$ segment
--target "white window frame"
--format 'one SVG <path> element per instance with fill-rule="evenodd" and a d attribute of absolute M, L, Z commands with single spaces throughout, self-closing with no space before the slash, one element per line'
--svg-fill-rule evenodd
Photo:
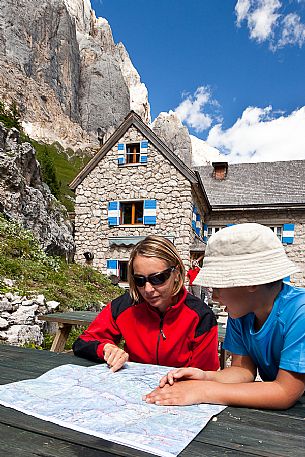
<path fill-rule="evenodd" d="M 209 238 L 220 230 L 226 227 L 224 226 L 209 226 L 208 224 L 207 231 L 207 239 L 209 239 Z"/>
<path fill-rule="evenodd" d="M 269 228 L 276 234 L 280 241 L 282 241 L 283 233 L 283 225 L 274 225 L 270 226 L 268 225 Z"/>

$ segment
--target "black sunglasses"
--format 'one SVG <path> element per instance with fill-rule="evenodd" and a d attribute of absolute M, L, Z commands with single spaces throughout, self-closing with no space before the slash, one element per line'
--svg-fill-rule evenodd
<path fill-rule="evenodd" d="M 147 282 L 148 282 L 152 285 L 156 286 L 161 285 L 166 282 L 169 278 L 171 274 L 176 268 L 175 266 L 172 266 L 158 273 L 154 273 L 147 276 L 141 275 L 137 275 L 135 274 L 133 275 L 134 281 L 137 287 L 144 287 L 146 283 Z"/>

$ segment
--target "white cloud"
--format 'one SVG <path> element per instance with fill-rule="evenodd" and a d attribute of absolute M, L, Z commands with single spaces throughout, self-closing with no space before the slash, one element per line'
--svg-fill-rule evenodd
<path fill-rule="evenodd" d="M 273 28 L 275 27 L 280 15 L 277 12 L 281 6 L 281 2 L 278 0 L 238 0 L 235 9 L 237 17 L 237 24 L 240 25 L 243 20 L 247 21 L 248 26 L 250 33 L 250 37 L 260 42 L 264 41 L 273 36 Z"/>
<path fill-rule="evenodd" d="M 235 8 L 237 18 L 237 22 L 239 26 L 241 22 L 246 19 L 249 12 L 250 8 L 251 5 L 250 0 L 238 0 L 236 5 Z"/>
<path fill-rule="evenodd" d="M 200 86 L 195 91 L 194 95 L 189 94 L 185 94 L 184 97 L 185 97 L 178 107 L 174 110 L 179 119 L 197 132 L 201 132 L 206 129 L 210 127 L 213 121 L 213 117 L 206 112 L 208 106 L 213 105 L 214 107 L 219 105 L 216 101 L 212 99 L 210 89 L 206 86 Z"/>
<path fill-rule="evenodd" d="M 282 47 L 288 44 L 297 44 L 301 47 L 305 40 L 305 24 L 301 23 L 300 17 L 295 14 L 288 14 L 283 20 L 283 27 L 280 39 L 278 43 L 278 47 Z"/>
<path fill-rule="evenodd" d="M 244 111 L 242 115 L 231 128 L 224 130 L 221 124 L 214 126 L 210 131 L 207 140 L 208 143 L 226 153 L 226 159 L 232 163 L 288 160 L 305 159 L 305 106 L 287 115 L 279 115 L 273 112 L 271 106 L 265 108 L 249 107 Z"/>
<path fill-rule="evenodd" d="M 238 0 L 235 7 L 237 21 L 237 25 L 241 26 L 244 21 L 246 22 L 250 33 L 250 38 L 259 42 L 269 41 L 271 50 L 275 50 L 288 45 L 297 45 L 301 47 L 305 41 L 305 24 L 301 22 L 301 18 L 296 12 L 285 14 L 285 6 L 283 1 L 277 0 Z M 299 4 L 304 3 L 304 0 L 296 0 Z"/>

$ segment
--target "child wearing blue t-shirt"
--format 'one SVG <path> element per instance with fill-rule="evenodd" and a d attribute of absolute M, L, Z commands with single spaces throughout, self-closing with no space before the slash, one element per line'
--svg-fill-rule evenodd
<path fill-rule="evenodd" d="M 305 390 L 305 289 L 292 286 L 283 282 L 283 278 L 298 271 L 297 267 L 289 260 L 280 241 L 270 228 L 254 223 L 248 223 L 228 227 L 218 232 L 209 239 L 204 260 L 203 268 L 194 281 L 203 286 L 213 288 L 213 298 L 226 308 L 229 315 L 224 344 L 224 348 L 232 353 L 232 365 L 218 372 L 204 371 L 194 368 L 184 368 L 173 370 L 161 379 L 159 387 L 144 397 L 145 402 L 161 405 L 185 405 L 199 403 L 209 403 L 259 408 L 286 409 L 293 405 Z M 258 372 L 263 382 L 254 382 Z"/>

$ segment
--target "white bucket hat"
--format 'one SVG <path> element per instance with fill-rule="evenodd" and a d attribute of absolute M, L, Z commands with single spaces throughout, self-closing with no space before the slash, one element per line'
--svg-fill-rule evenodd
<path fill-rule="evenodd" d="M 206 249 L 202 268 L 195 279 L 193 284 L 214 288 L 223 288 L 256 285 L 266 284 L 286 277 L 300 270 L 288 259 L 281 242 L 273 231 L 268 227 L 254 223 L 246 223 L 244 224 L 239 224 L 224 228 L 210 237 Z"/>

